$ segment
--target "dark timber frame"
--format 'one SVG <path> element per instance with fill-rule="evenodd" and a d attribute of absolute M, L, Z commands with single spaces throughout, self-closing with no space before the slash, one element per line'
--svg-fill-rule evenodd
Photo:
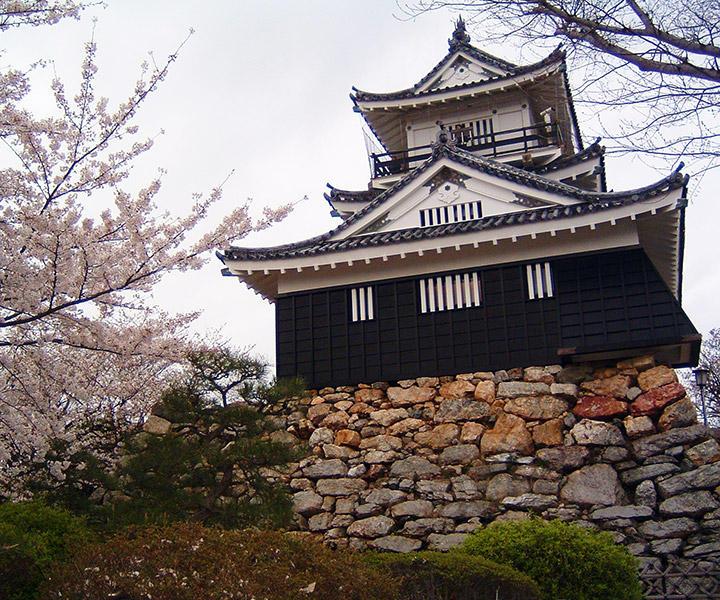
<path fill-rule="evenodd" d="M 373 382 L 462 372 L 493 371 L 509 367 L 554 364 L 575 353 L 598 352 L 608 348 L 643 347 L 676 342 L 698 334 L 641 248 L 550 259 L 555 289 L 554 297 L 528 300 L 526 262 L 474 269 L 482 274 L 482 306 L 422 314 L 419 309 L 418 276 L 363 284 L 375 286 L 375 319 L 351 323 L 348 305 L 348 286 L 285 295 L 277 297 L 277 373 L 279 377 L 301 375 L 312 388 L 336 383 L 340 381 Z"/>

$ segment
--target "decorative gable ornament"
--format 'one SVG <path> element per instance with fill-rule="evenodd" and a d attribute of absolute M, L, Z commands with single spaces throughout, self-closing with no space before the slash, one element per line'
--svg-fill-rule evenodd
<path fill-rule="evenodd" d="M 650 353 L 675 366 L 696 364 L 701 338 L 680 306 L 687 177 L 678 170 L 651 185 L 624 192 L 607 192 L 603 148 L 598 141 L 584 149 L 565 74 L 564 56 L 558 50 L 539 63 L 520 67 L 473 47 L 460 19 L 449 43 L 449 52 L 414 88 L 381 94 L 353 90 L 352 100 L 385 152 L 371 154 L 371 178 L 367 190 L 353 191 L 332 187 L 325 197 L 340 222 L 332 231 L 305 241 L 268 248 L 229 248 L 219 254 L 226 275 L 237 277 L 276 305 L 277 376 L 302 375 L 311 386 L 392 380 Z"/>

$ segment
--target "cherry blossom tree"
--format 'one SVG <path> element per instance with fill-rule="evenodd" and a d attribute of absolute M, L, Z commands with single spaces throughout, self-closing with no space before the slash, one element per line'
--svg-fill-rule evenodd
<path fill-rule="evenodd" d="M 62 481 L 67 463 L 61 455 L 47 465 L 48 450 L 60 442 L 69 454 L 98 441 L 96 424 L 103 423 L 102 431 L 122 431 L 138 425 L 152 402 L 157 399 L 170 372 L 181 363 L 188 350 L 186 327 L 194 315 L 168 315 L 150 303 L 150 292 L 167 272 L 196 270 L 206 261 L 209 250 L 226 245 L 285 216 L 290 207 L 264 211 L 262 219 L 252 220 L 245 202 L 212 229 L 206 224 L 209 209 L 221 197 L 221 186 L 204 195 L 196 194 L 192 209 L 181 217 L 160 211 L 155 204 L 161 189 L 161 174 L 139 191 L 133 191 L 127 179 L 132 164 L 152 146 L 152 140 L 138 138 L 134 120 L 140 107 L 164 80 L 177 54 L 158 66 L 145 66 L 128 99 L 116 105 L 95 92 L 95 43 L 86 44 L 79 89 L 70 95 L 58 79 L 51 84 L 57 113 L 44 119 L 34 116 L 24 105 L 29 89 L 29 75 L 13 68 L 0 73 L 0 135 L 6 160 L 0 167 L 0 496 L 22 496 L 26 479 L 37 464 L 44 464 L 46 473 Z M 5 1 L 0 1 L 0 31 L 10 26 L 51 24 L 64 17 L 76 17 L 83 4 L 67 1 Z"/>

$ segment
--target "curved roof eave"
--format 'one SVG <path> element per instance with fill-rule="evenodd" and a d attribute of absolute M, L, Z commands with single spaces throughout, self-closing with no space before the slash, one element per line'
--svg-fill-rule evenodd
<path fill-rule="evenodd" d="M 337 251 L 375 243 L 383 244 L 441 235 L 447 235 L 470 228 L 481 229 L 519 223 L 517 219 L 544 220 L 570 217 L 642 201 L 664 192 L 680 188 L 686 189 L 688 176 L 681 174 L 682 162 L 676 171 L 655 183 L 639 188 L 622 192 L 593 192 L 579 189 L 560 182 L 556 182 L 510 166 L 483 159 L 455 149 L 449 150 L 447 146 L 441 146 L 441 151 L 436 147 L 432 157 L 356 213 L 328 232 L 303 241 L 267 248 L 243 248 L 231 247 L 218 257 L 233 260 L 259 260 L 300 256 Z M 478 170 L 503 178 L 538 187 L 575 198 L 579 203 L 558 207 L 548 207 L 517 212 L 470 221 L 440 226 L 391 231 L 340 238 L 335 237 L 358 220 L 376 208 L 448 153 L 452 154 L 458 163 L 478 167 L 485 167 Z"/>
<path fill-rule="evenodd" d="M 385 93 L 376 93 L 364 91 L 354 87 L 350 97 L 353 101 L 356 111 L 363 112 L 360 103 L 367 102 L 387 102 L 410 99 L 425 99 L 434 95 L 478 88 L 479 90 L 489 84 L 493 84 L 522 75 L 531 75 L 535 72 L 557 63 L 564 65 L 565 61 L 565 54 L 559 47 L 545 58 L 535 63 L 521 67 L 516 67 L 511 71 L 503 75 L 476 82 L 470 82 L 452 87 L 418 91 L 418 85 L 402 90 Z"/>

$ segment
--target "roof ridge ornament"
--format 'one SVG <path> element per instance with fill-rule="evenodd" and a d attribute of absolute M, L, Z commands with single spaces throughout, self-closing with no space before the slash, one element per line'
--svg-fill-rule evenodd
<path fill-rule="evenodd" d="M 445 147 L 453 150 L 457 149 L 457 141 L 446 127 L 441 121 L 437 121 L 436 124 L 439 128 L 436 139 L 436 141 L 431 142 L 431 147 L 434 155 L 438 154 L 444 151 Z"/>
<path fill-rule="evenodd" d="M 451 37 L 448 41 L 450 50 L 452 51 L 456 50 L 460 46 L 469 45 L 471 40 L 469 35 L 466 30 L 466 25 L 464 20 L 460 14 L 457 21 L 455 29 Z"/>

